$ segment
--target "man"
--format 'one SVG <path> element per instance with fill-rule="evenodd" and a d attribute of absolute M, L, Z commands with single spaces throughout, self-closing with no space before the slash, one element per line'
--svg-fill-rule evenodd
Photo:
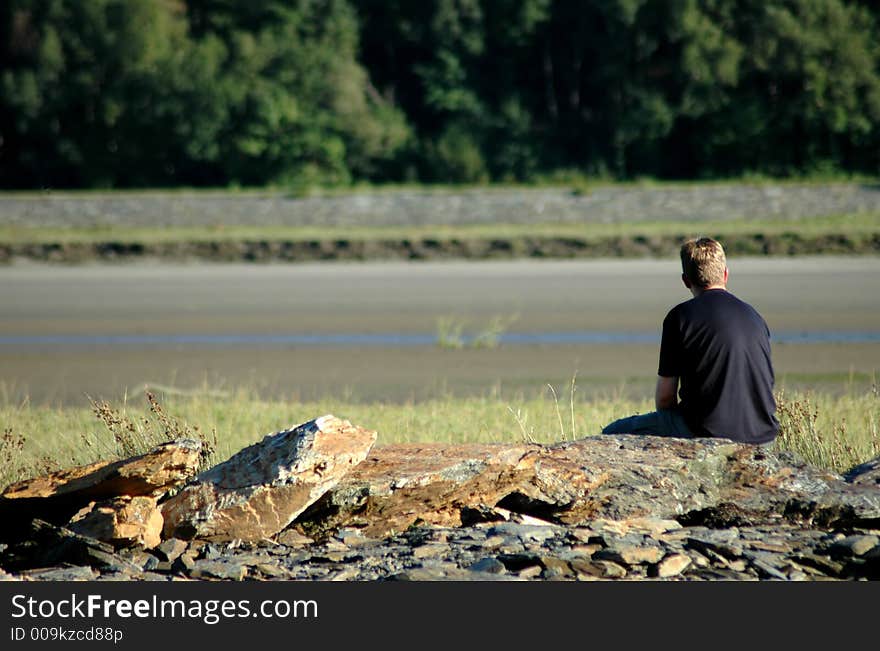
<path fill-rule="evenodd" d="M 602 431 L 607 434 L 626 433 L 681 437 L 722 437 L 745 443 L 761 444 L 770 442 L 777 436 L 779 425 L 775 415 L 776 407 L 773 395 L 774 372 L 772 367 L 768 326 L 756 310 L 727 291 L 728 270 L 722 245 L 709 237 L 686 242 L 681 248 L 682 280 L 694 297 L 672 308 L 663 323 L 658 375 L 655 394 L 656 412 L 616 420 Z"/>

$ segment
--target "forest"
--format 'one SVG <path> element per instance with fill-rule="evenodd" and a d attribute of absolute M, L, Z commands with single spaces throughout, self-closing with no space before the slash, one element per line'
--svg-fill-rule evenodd
<path fill-rule="evenodd" d="M 878 175 L 880 164 L 880 5 L 868 0 L 90 0 L 5 0 L 0 6 L 0 185 L 3 189 L 188 187 L 345 186 L 355 183 L 545 183 L 573 174 L 606 179 L 722 179 L 754 174 L 781 177 L 839 174 Z"/>

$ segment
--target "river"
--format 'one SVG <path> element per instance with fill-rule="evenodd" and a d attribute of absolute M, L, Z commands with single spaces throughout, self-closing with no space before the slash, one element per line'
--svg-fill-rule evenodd
<path fill-rule="evenodd" d="M 88 396 L 114 398 L 141 390 L 146 383 L 187 391 L 204 386 L 227 391 L 245 385 L 267 396 L 302 399 L 329 395 L 362 400 L 417 400 L 448 392 L 461 395 L 499 391 L 540 391 L 547 383 L 564 384 L 577 374 L 581 396 L 624 390 L 634 394 L 649 393 L 656 369 L 660 322 L 669 307 L 690 297 L 680 281 L 677 260 L 534 261 L 275 265 L 95 265 L 72 267 L 19 264 L 0 269 L 0 387 L 6 399 L 84 405 Z M 772 331 L 778 382 L 825 389 L 855 378 L 865 384 L 880 365 L 880 258 L 799 257 L 731 259 L 729 290 L 758 308 Z M 460 325 L 463 349 L 441 348 L 436 341 L 440 323 L 451 336 Z M 495 347 L 472 348 L 473 337 L 493 328 L 498 337 Z"/>

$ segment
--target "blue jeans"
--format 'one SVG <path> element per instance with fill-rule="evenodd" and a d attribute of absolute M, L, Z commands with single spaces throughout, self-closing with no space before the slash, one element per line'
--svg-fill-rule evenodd
<path fill-rule="evenodd" d="M 680 412 L 675 409 L 665 409 L 645 414 L 635 415 L 617 420 L 608 425 L 602 430 L 602 434 L 634 434 L 684 438 L 696 438 L 689 428 Z"/>

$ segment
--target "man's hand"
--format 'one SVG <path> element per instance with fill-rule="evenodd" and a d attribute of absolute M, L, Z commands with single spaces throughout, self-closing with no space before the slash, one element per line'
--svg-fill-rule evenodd
<path fill-rule="evenodd" d="M 655 406 L 657 410 L 664 409 L 673 409 L 677 404 L 677 397 L 678 377 L 674 376 L 670 377 L 658 376 L 655 392 Z"/>

